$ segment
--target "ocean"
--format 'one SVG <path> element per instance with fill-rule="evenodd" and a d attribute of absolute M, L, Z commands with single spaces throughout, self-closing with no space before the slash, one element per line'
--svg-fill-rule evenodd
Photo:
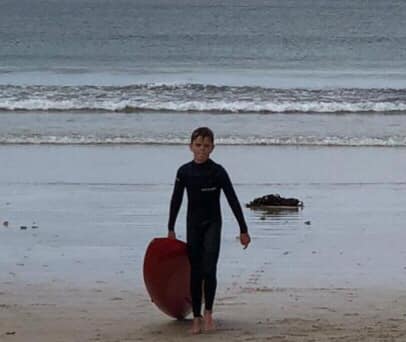
<path fill-rule="evenodd" d="M 215 131 L 218 144 L 233 145 L 362 146 L 406 147 L 406 32 L 403 27 L 406 11 L 406 4 L 402 1 L 246 1 L 236 0 L 214 1 L 159 0 L 153 1 L 125 0 L 37 0 L 34 7 L 29 0 L 3 0 L 0 4 L 0 144 L 187 144 L 191 129 L 205 124 Z"/>

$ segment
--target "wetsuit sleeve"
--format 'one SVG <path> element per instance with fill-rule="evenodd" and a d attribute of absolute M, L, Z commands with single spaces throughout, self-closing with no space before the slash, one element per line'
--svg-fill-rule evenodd
<path fill-rule="evenodd" d="M 168 230 L 170 231 L 174 231 L 175 224 L 178 213 L 182 203 L 183 195 L 185 186 L 181 171 L 179 170 L 178 170 L 175 181 L 174 188 L 170 204 L 170 208 L 168 226 Z"/>
<path fill-rule="evenodd" d="M 236 218 L 240 228 L 240 233 L 247 233 L 248 231 L 247 224 L 246 224 L 240 204 L 234 189 L 230 179 L 225 169 L 222 168 L 221 185 L 232 211 Z"/>

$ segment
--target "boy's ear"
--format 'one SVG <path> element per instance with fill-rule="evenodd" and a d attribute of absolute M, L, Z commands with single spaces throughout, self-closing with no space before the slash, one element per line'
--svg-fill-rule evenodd
<path fill-rule="evenodd" d="M 213 143 L 212 147 L 211 152 L 214 150 L 215 146 Z"/>

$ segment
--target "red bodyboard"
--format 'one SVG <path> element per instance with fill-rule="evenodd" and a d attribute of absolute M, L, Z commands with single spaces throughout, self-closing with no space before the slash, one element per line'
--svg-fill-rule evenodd
<path fill-rule="evenodd" d="M 153 303 L 162 311 L 168 315 L 177 319 L 183 319 L 190 313 L 192 309 L 190 289 L 190 266 L 187 254 L 186 244 L 179 240 L 164 238 L 155 238 L 150 243 L 146 251 L 144 259 L 143 273 L 145 285 Z"/>

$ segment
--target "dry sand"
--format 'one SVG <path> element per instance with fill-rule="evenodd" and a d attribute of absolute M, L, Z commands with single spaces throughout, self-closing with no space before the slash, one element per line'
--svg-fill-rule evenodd
<path fill-rule="evenodd" d="M 406 291 L 385 289 L 316 288 L 312 289 L 288 288 L 244 288 L 229 294 L 219 294 L 215 308 L 217 331 L 196 336 L 191 336 L 188 331 L 191 320 L 177 321 L 169 318 L 156 309 L 142 288 L 138 292 L 108 288 L 107 284 L 100 283 L 95 288 L 62 288 L 58 286 L 26 286 L 22 288 L 15 288 L 10 284 L 5 284 L 0 294 L 0 341 L 25 341 L 57 342 L 74 341 L 186 341 L 192 340 L 275 341 L 406 341 Z"/>

